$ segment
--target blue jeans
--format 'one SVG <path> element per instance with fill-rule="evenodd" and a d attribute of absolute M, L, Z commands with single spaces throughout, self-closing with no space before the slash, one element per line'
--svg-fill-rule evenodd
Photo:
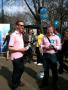
<path fill-rule="evenodd" d="M 58 79 L 57 64 L 57 59 L 56 54 L 54 54 L 44 53 L 43 56 L 43 62 L 44 74 L 43 82 L 48 82 L 49 74 L 49 66 L 51 68 L 52 72 L 53 84 L 56 84 Z"/>

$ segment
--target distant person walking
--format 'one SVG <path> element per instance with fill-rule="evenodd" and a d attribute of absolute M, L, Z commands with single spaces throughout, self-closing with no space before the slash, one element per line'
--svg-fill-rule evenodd
<path fill-rule="evenodd" d="M 23 35 L 23 39 L 24 39 L 25 46 L 29 44 L 30 46 L 29 50 L 24 54 L 24 58 L 26 58 L 26 61 L 30 63 L 31 62 L 33 58 L 33 54 L 35 50 L 35 45 L 34 44 L 36 41 L 35 34 L 34 36 L 34 31 L 31 29 L 30 28 L 28 34 L 26 31 Z"/>
<path fill-rule="evenodd" d="M 64 33 L 64 36 L 62 46 L 61 52 L 59 56 L 60 60 L 59 70 L 59 74 L 61 74 L 65 71 L 64 70 L 68 72 L 68 64 L 67 66 L 68 58 L 68 31 L 67 29 Z"/>
<path fill-rule="evenodd" d="M 30 29 L 28 35 L 29 39 L 29 43 L 31 47 L 30 46 L 29 52 L 29 56 L 31 60 L 33 59 L 33 55 L 35 51 L 35 47 L 34 42 L 35 44 L 36 40 L 33 29 Z"/>
<path fill-rule="evenodd" d="M 8 46 L 10 38 L 11 32 L 9 32 L 7 36 L 6 34 L 6 36 L 3 43 L 4 48 L 3 49 L 4 52 L 6 52 L 6 57 L 8 61 L 9 57 L 9 53 Z M 4 46 L 4 45 L 5 45 L 6 46 Z"/>
<path fill-rule="evenodd" d="M 59 66 L 58 70 L 59 74 L 62 74 L 63 72 L 63 62 L 62 55 L 63 57 L 62 53 L 62 49 L 60 50 L 58 50 L 57 53 L 56 53 L 59 64 Z M 56 30 L 55 28 L 54 32 L 58 37 L 59 35 L 59 39 L 60 37 L 62 44 L 63 42 L 63 38 L 62 34 L 59 33 L 57 28 Z"/>
<path fill-rule="evenodd" d="M 16 30 L 11 34 L 9 44 L 9 49 L 11 53 L 11 59 L 13 66 L 12 80 L 12 90 L 16 90 L 21 83 L 20 79 L 21 79 L 22 74 L 24 71 L 24 62 L 23 57 L 24 53 L 28 50 L 29 47 L 24 48 L 26 47 L 24 47 L 23 34 L 22 34 L 24 31 L 24 23 L 22 21 L 18 20 L 17 22 L 16 20 Z"/>
<path fill-rule="evenodd" d="M 42 34 L 41 30 L 38 30 L 38 33 L 36 43 L 36 49 L 37 61 L 37 65 L 42 65 L 42 53 L 40 51 L 40 46 L 42 42 L 43 38 L 44 35 Z"/>

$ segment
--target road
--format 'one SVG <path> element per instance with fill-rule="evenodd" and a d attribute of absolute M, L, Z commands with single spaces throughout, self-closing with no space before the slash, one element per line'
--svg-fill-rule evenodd
<path fill-rule="evenodd" d="M 30 63 L 26 63 L 25 66 L 25 70 L 21 78 L 21 80 L 24 82 L 24 86 L 19 88 L 21 89 L 19 90 L 52 90 L 51 84 L 52 82 L 51 71 L 50 71 L 49 86 L 47 88 L 41 89 L 39 87 L 40 82 L 41 84 L 41 80 L 38 80 L 37 77 L 37 73 L 41 71 L 42 70 L 43 70 L 42 66 L 38 66 L 36 65 L 32 62 Z M 10 86 L 11 82 L 12 69 L 13 67 L 12 68 L 12 63 L 9 59 L 8 62 L 5 57 L 1 56 L 0 57 L 0 90 L 11 90 Z M 59 84 L 59 89 L 57 90 L 68 90 L 68 73 L 66 72 L 65 72 L 61 75 L 59 75 L 58 86 Z"/>

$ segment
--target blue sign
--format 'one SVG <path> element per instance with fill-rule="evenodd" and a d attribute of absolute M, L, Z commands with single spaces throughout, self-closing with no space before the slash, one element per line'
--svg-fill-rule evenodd
<path fill-rule="evenodd" d="M 0 53 L 3 53 L 3 51 L 6 52 L 4 49 L 5 48 L 5 44 L 4 46 L 3 43 L 5 39 L 5 38 L 8 33 L 10 29 L 10 24 L 0 24 Z"/>

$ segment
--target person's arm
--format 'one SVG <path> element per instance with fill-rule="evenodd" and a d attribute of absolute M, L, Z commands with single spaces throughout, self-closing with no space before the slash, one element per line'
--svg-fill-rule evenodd
<path fill-rule="evenodd" d="M 41 45 L 41 48 L 46 49 L 50 50 L 48 49 L 50 49 L 48 45 L 46 45 L 45 40 L 46 42 L 46 38 L 44 36 L 42 40 L 40 47 Z"/>
<path fill-rule="evenodd" d="M 57 35 L 56 39 L 56 43 L 57 44 L 53 45 L 53 48 L 57 50 L 61 50 L 61 45 L 62 47 L 61 42 L 61 40 Z"/>
<path fill-rule="evenodd" d="M 45 36 L 42 41 L 41 48 L 48 50 L 53 50 L 54 48 L 54 46 L 50 45 L 52 44 L 48 45 L 44 42 L 48 39 L 46 39 Z"/>
<path fill-rule="evenodd" d="M 23 53 L 29 49 L 27 48 L 22 48 L 18 49 L 13 47 L 14 46 L 9 46 L 9 50 L 12 52 L 22 52 Z"/>

